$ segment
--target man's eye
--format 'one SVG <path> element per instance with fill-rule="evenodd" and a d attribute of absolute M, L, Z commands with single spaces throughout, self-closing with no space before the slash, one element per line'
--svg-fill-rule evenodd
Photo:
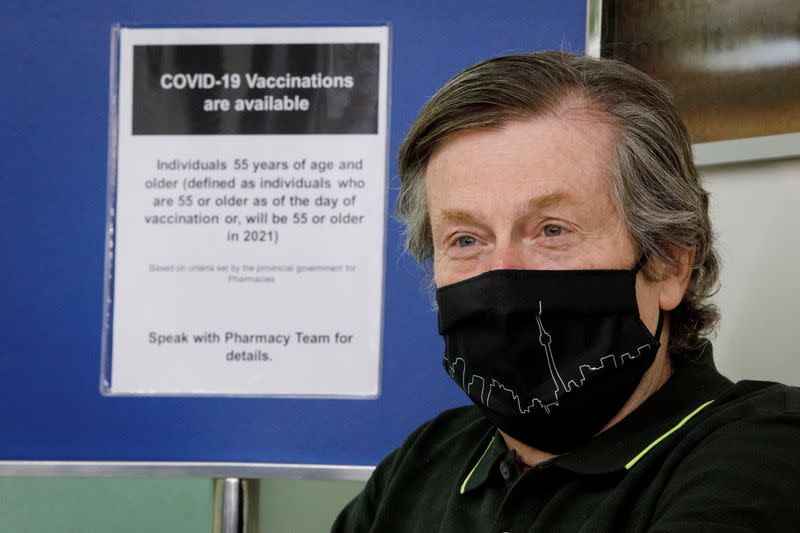
<path fill-rule="evenodd" d="M 554 224 L 549 224 L 544 227 L 544 235 L 547 237 L 551 237 L 560 236 L 562 233 L 562 227 Z"/>
<path fill-rule="evenodd" d="M 457 246 L 462 247 L 468 247 L 472 246 L 476 243 L 476 239 L 474 237 L 470 236 L 460 236 L 456 241 Z"/>

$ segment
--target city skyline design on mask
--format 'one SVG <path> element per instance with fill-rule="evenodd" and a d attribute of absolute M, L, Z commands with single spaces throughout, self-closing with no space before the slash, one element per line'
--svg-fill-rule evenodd
<path fill-rule="evenodd" d="M 485 386 L 487 379 L 478 374 L 473 374 L 468 385 L 466 379 L 468 370 L 465 359 L 458 356 L 452 364 L 445 354 L 448 372 L 453 379 L 457 379 L 457 371 L 461 370 L 461 387 L 471 397 L 479 397 L 481 401 L 487 408 L 494 392 L 496 396 L 504 393 L 510 396 L 512 401 L 516 404 L 520 414 L 528 414 L 535 408 L 544 410 L 545 414 L 549 414 L 552 408 L 559 406 L 559 392 L 565 394 L 584 385 L 590 373 L 598 373 L 606 370 L 606 364 L 613 365 L 613 368 L 619 368 L 628 360 L 636 359 L 641 355 L 643 350 L 651 348 L 649 343 L 638 347 L 634 356 L 629 351 L 620 355 L 618 363 L 616 354 L 610 354 L 600 358 L 598 367 L 587 364 L 580 364 L 577 371 L 580 376 L 580 384 L 573 380 L 564 382 L 556 365 L 552 349 L 552 338 L 545 328 L 542 319 L 542 304 L 539 300 L 539 309 L 536 319 L 539 335 L 539 343 L 543 348 L 554 387 L 553 394 L 554 401 L 545 404 L 540 398 L 534 398 L 523 408 L 520 395 L 496 379 L 491 377 L 491 383 L 487 391 Z M 480 384 L 480 396 L 473 396 L 470 392 L 472 387 Z"/>

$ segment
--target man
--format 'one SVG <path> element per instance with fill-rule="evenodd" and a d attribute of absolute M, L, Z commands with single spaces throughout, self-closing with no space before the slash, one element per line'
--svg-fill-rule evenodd
<path fill-rule="evenodd" d="M 795 389 L 771 383 L 744 382 L 735 385 L 714 370 L 711 346 L 705 339 L 719 317 L 709 299 L 717 284 L 718 258 L 714 249 L 706 194 L 693 163 L 687 132 L 663 86 L 628 65 L 562 53 L 537 53 L 496 58 L 470 67 L 453 78 L 424 107 L 399 151 L 402 185 L 397 211 L 407 224 L 407 249 L 422 262 L 432 260 L 441 332 L 445 341 L 445 368 L 476 406 L 448 411 L 424 425 L 380 464 L 362 492 L 341 514 L 332 528 L 337 532 L 445 532 L 800 531 L 794 498 L 800 491 L 800 395 Z"/>

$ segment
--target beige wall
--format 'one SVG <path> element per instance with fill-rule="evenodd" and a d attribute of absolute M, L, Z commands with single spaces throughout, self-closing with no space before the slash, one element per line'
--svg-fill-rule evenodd
<path fill-rule="evenodd" d="M 800 385 L 800 352 L 797 347 L 800 310 L 800 159 L 788 159 L 781 161 L 761 162 L 700 169 L 712 194 L 711 207 L 723 262 L 722 285 L 716 299 L 721 309 L 722 321 L 715 347 L 716 360 L 721 371 L 733 379 L 765 379 Z"/>

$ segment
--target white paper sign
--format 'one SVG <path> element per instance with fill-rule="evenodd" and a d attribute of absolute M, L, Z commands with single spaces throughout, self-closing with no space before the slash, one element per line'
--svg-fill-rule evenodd
<path fill-rule="evenodd" d="M 336 28 L 257 28 L 119 29 L 117 119 L 112 126 L 112 192 L 109 219 L 108 295 L 103 390 L 110 394 L 212 394 L 375 397 L 379 391 L 386 194 L 388 27 L 340 27 Z"/>

